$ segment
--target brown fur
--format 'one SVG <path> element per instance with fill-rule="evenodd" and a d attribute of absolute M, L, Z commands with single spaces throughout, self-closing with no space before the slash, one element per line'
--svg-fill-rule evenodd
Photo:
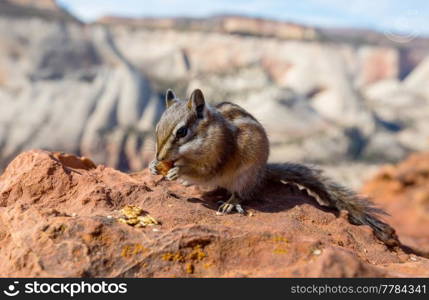
<path fill-rule="evenodd" d="M 233 103 L 229 102 L 224 102 L 217 104 L 215 107 L 223 116 L 225 118 L 231 121 L 232 121 L 239 118 L 248 118 L 257 121 L 252 115 L 239 106 Z"/>

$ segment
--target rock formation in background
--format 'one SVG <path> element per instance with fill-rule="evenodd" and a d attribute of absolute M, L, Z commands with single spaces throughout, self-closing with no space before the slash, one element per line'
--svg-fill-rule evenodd
<path fill-rule="evenodd" d="M 246 17 L 237 15 L 218 15 L 218 16 L 206 18 L 189 18 L 185 17 L 171 18 L 131 18 L 112 16 L 106 16 L 99 19 L 96 23 L 107 25 L 125 25 L 137 28 L 145 28 L 153 30 L 160 29 L 171 29 L 183 31 L 191 31 L 218 32 L 224 34 L 230 34 L 247 36 L 270 37 L 281 39 L 311 40 L 315 40 L 319 38 L 317 30 L 313 27 L 290 23 L 259 18 Z"/>
<path fill-rule="evenodd" d="M 1 0 L 0 7 L 0 169 L 20 152 L 30 148 L 65 151 L 90 156 L 97 162 L 125 170 L 139 170 L 153 157 L 152 131 L 163 109 L 162 93 L 172 87 L 182 99 L 194 88 L 202 88 L 209 102 L 230 100 L 244 106 L 264 124 L 271 138 L 272 160 L 279 161 L 291 160 L 336 164 L 340 161 L 357 161 L 375 163 L 400 160 L 410 151 L 428 149 L 428 121 L 427 60 L 421 62 L 428 51 L 427 40 L 417 39 L 406 45 L 397 45 L 382 35 L 372 32 L 326 30 L 283 22 L 229 15 L 198 19 L 193 18 L 137 19 L 106 17 L 92 24 L 84 25 L 53 1 Z"/>
<path fill-rule="evenodd" d="M 364 186 L 362 192 L 370 196 L 390 214 L 387 219 L 397 230 L 402 242 L 415 249 L 419 249 L 423 253 L 429 253 L 429 153 L 417 153 L 412 155 L 402 162 L 396 165 L 388 165 L 383 167 L 372 179 L 367 181 Z"/>
<path fill-rule="evenodd" d="M 145 149 L 153 150 L 151 138 L 154 126 L 163 108 L 163 103 L 146 78 L 123 57 L 116 47 L 108 31 L 101 28 L 92 29 L 75 22 L 54 22 L 40 18 L 26 18 L 0 17 L 0 148 L 1 166 L 25 149 L 38 148 L 67 151 L 87 155 L 102 163 L 126 170 L 133 169 L 141 169 L 146 163 Z"/>
<path fill-rule="evenodd" d="M 402 121 L 404 115 L 396 114 L 394 118 L 385 119 L 382 113 L 374 109 L 374 99 L 366 97 L 365 92 L 374 86 L 389 81 L 397 80 L 400 85 L 402 50 L 391 45 L 362 43 L 357 45 L 338 41 L 324 41 L 316 38 L 308 41 L 274 38 L 270 37 L 233 35 L 209 31 L 193 26 L 193 30 L 174 27 L 178 19 L 165 19 L 162 26 L 149 26 L 156 20 L 150 19 L 124 20 L 119 18 L 111 22 L 105 18 L 99 23 L 108 27 L 124 56 L 148 76 L 156 89 L 160 91 L 173 86 L 181 96 L 188 94 L 196 87 L 203 89 L 209 101 L 215 102 L 227 100 L 234 101 L 248 109 L 267 127 L 272 143 L 272 160 L 281 161 L 286 159 L 324 163 L 334 162 L 338 159 L 356 159 L 374 162 L 395 161 L 402 158 L 411 150 L 418 149 L 412 140 L 416 134 L 427 135 L 424 131 L 415 130 L 404 139 L 404 132 L 408 130 Z M 413 112 L 405 118 L 414 118 Z M 382 105 L 375 98 L 376 106 Z M 384 110 L 389 110 L 389 106 L 384 106 Z M 425 141 L 423 147 L 429 147 Z"/>
<path fill-rule="evenodd" d="M 69 21 L 81 23 L 79 20 L 57 4 L 56 0 L 0 0 L 0 17 L 2 16 L 18 18 L 30 18 L 34 17 L 46 19 L 56 21 Z"/>

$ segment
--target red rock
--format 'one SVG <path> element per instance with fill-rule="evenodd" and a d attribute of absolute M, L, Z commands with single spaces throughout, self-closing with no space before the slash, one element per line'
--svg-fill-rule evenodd
<path fill-rule="evenodd" d="M 406 245 L 429 254 L 429 153 L 418 153 L 410 156 L 409 158 L 395 166 L 392 165 L 384 167 L 375 177 L 367 182 L 362 190 L 366 194 L 370 196 L 385 209 L 390 215 L 386 220 L 396 229 L 400 239 Z"/>
<path fill-rule="evenodd" d="M 160 176 L 151 176 L 147 170 L 133 174 L 127 174 L 102 166 L 84 168 L 79 164 L 80 158 L 66 155 L 67 159 L 58 159 L 58 154 L 36 150 L 23 153 L 14 159 L 0 177 L 0 276 L 79 277 L 83 276 L 130 277 L 298 277 L 316 276 L 327 277 L 396 276 L 429 276 L 429 260 L 413 254 L 413 260 L 401 249 L 389 249 L 376 238 L 368 227 L 351 225 L 344 214 L 339 214 L 319 207 L 313 199 L 286 185 L 267 186 L 259 202 L 249 203 L 246 207 L 249 214 L 245 216 L 235 214 L 224 216 L 216 215 L 216 201 L 225 195 L 204 193 L 194 186 L 186 188 L 179 184 L 161 180 Z M 162 224 L 157 226 L 137 228 L 115 221 L 120 209 L 126 205 L 139 206 Z"/>

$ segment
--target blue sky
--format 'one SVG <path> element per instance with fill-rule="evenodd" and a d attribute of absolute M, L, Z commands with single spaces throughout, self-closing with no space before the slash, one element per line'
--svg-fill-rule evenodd
<path fill-rule="evenodd" d="M 424 0 L 302 0 L 160 0 L 60 0 L 58 2 L 85 21 L 91 21 L 103 15 L 142 16 L 189 16 L 200 17 L 223 13 L 232 13 L 271 18 L 313 25 L 332 27 L 351 27 L 375 29 L 379 31 L 421 35 L 429 35 L 429 1 Z"/>

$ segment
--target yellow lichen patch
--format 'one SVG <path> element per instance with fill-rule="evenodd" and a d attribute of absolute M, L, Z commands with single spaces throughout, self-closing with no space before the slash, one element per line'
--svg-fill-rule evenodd
<path fill-rule="evenodd" d="M 131 226 L 138 227 L 143 227 L 155 225 L 157 225 L 160 223 L 158 221 L 148 214 L 141 208 L 137 206 L 132 205 L 128 205 L 123 208 L 119 211 L 124 215 L 116 219 L 120 222 Z"/>
<path fill-rule="evenodd" d="M 286 247 L 289 242 L 285 237 L 281 236 L 274 236 L 273 238 L 273 242 L 276 243 L 276 246 L 274 250 L 273 251 L 274 254 L 285 254 L 288 252 L 286 248 Z"/>
<path fill-rule="evenodd" d="M 284 237 L 280 236 L 274 236 L 273 239 L 274 242 L 282 243 L 286 243 L 290 242 Z"/>
<path fill-rule="evenodd" d="M 285 254 L 287 253 L 287 249 L 280 247 L 276 248 L 275 248 L 273 252 L 275 253 L 273 254 Z"/>
<path fill-rule="evenodd" d="M 122 248 L 121 252 L 121 256 L 125 258 L 129 258 L 131 257 L 145 252 L 149 250 L 142 245 L 140 244 L 132 244 L 130 245 L 126 245 Z"/>
<path fill-rule="evenodd" d="M 203 264 L 203 266 L 205 269 L 209 269 L 209 268 L 213 267 L 214 264 L 211 262 Z"/>
<path fill-rule="evenodd" d="M 168 252 L 162 255 L 162 259 L 166 261 L 183 262 L 185 261 L 185 257 L 179 252 L 174 253 Z"/>
<path fill-rule="evenodd" d="M 126 205 L 125 207 L 121 209 L 121 213 L 128 217 L 133 218 L 140 216 L 143 212 L 143 209 L 137 206 L 131 205 Z"/>
<path fill-rule="evenodd" d="M 186 272 L 189 274 L 193 274 L 194 272 L 194 265 L 192 263 L 188 263 L 186 266 Z"/>
<path fill-rule="evenodd" d="M 200 261 L 201 260 L 207 256 L 205 252 L 202 249 L 201 245 L 196 245 L 193 249 L 191 253 L 189 254 L 189 258 L 192 260 L 196 260 Z"/>
<path fill-rule="evenodd" d="M 169 261 L 173 262 L 184 263 L 186 262 L 185 269 L 186 273 L 191 274 L 195 273 L 195 266 L 194 264 L 201 261 L 202 260 L 207 257 L 207 255 L 203 250 L 202 246 L 200 245 L 195 245 L 190 252 L 184 252 L 184 253 L 180 251 L 174 253 L 170 252 L 164 253 L 161 258 L 165 261 Z M 211 266 L 211 264 L 205 264 L 208 266 L 204 266 L 207 268 Z"/>

